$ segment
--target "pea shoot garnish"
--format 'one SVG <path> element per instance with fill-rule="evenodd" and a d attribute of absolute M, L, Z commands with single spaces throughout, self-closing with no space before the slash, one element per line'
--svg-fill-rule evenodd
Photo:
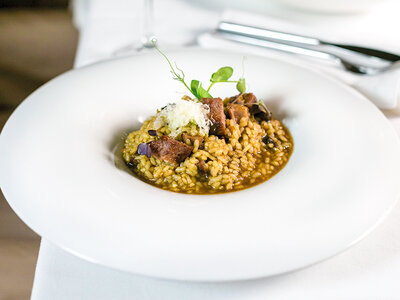
<path fill-rule="evenodd" d="M 246 87 L 245 80 L 243 76 L 237 80 L 229 80 L 233 74 L 233 68 L 229 66 L 222 67 L 212 74 L 210 80 L 211 83 L 207 89 L 203 87 L 201 82 L 197 80 L 191 80 L 190 86 L 186 83 L 185 79 L 185 75 L 183 71 L 175 63 L 175 69 L 171 62 L 165 54 L 158 48 L 156 44 L 157 40 L 153 38 L 152 42 L 155 48 L 167 61 L 171 69 L 171 72 L 173 76 L 173 79 L 179 81 L 190 91 L 193 96 L 199 100 L 203 98 L 213 98 L 211 94 L 209 93 L 212 86 L 216 83 L 236 83 L 236 88 L 240 93 L 244 93 L 246 91 Z"/>
<path fill-rule="evenodd" d="M 241 93 L 244 93 L 246 90 L 245 78 L 240 78 L 237 83 L 236 86 L 237 90 Z"/>
<path fill-rule="evenodd" d="M 206 91 L 202 86 L 201 82 L 200 82 L 197 80 L 192 80 L 191 83 L 191 93 L 199 100 L 201 100 L 203 98 L 212 98 L 208 91 L 209 89 Z"/>

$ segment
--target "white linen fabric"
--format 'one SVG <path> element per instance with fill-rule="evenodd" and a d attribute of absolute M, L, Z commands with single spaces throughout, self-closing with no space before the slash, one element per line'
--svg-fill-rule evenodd
<path fill-rule="evenodd" d="M 315 37 L 329 42 L 356 45 L 389 51 L 400 55 L 400 39 L 389 38 L 395 34 L 395 28 L 400 28 L 400 20 L 392 10 L 378 10 L 372 14 L 356 16 L 352 15 L 329 16 L 313 15 L 298 13 L 291 18 L 287 19 L 233 10 L 226 10 L 220 20 L 280 31 Z M 290 54 L 282 54 L 275 51 L 224 40 L 215 36 L 211 33 L 206 33 L 197 38 L 200 46 L 208 48 L 232 49 L 237 51 L 261 55 L 276 56 L 295 63 L 306 64 L 311 67 L 322 70 L 352 86 L 366 96 L 380 108 L 400 111 L 400 62 L 386 72 L 370 76 L 354 74 L 326 64 Z M 400 1 L 397 9 L 400 11 Z"/>
<path fill-rule="evenodd" d="M 397 205 L 385 221 L 365 239 L 350 249 L 333 258 L 300 271 L 275 277 L 248 281 L 224 283 L 194 283 L 160 280 L 122 272 L 88 262 L 68 253 L 47 241 L 42 240 L 31 300 L 101 300 L 105 299 L 120 300 L 175 300 L 180 299 L 237 300 L 297 300 L 308 299 L 375 300 L 382 299 L 391 300 L 400 299 L 400 286 L 397 281 L 400 276 L 400 205 Z M 76 21 L 81 31 L 76 67 L 82 66 L 112 57 L 116 50 L 134 41 L 139 39 L 141 30 L 139 24 L 142 1 L 126 0 L 109 1 L 105 0 L 85 1 L 85 5 L 76 5 L 83 8 L 87 11 L 80 12 Z M 193 44 L 197 36 L 215 27 L 219 19 L 218 8 L 207 8 L 198 1 L 192 0 L 165 0 L 155 2 L 157 33 L 161 44 L 184 45 Z M 400 45 L 393 46 L 395 34 L 383 36 L 379 32 L 379 23 L 388 24 L 395 13 L 387 11 L 369 15 L 350 16 L 347 26 L 337 20 L 348 16 L 329 16 L 330 24 L 342 24 L 341 28 L 334 28 L 329 36 L 332 41 L 353 42 L 352 32 L 359 33 L 360 39 L 353 41 L 368 46 L 378 42 L 382 49 L 400 51 Z M 375 24 L 368 29 L 370 34 L 362 34 L 363 26 L 351 26 L 352 30 L 348 30 L 349 26 L 365 18 L 373 18 Z M 313 20 L 301 18 L 305 13 L 284 11 L 285 19 L 311 24 Z M 390 112 L 388 116 L 400 136 L 400 117 Z M 329 29 L 329 22 L 321 16 L 319 27 Z M 282 16 L 282 10 L 269 11 L 269 16 Z M 279 30 L 290 30 L 280 26 Z M 233 14 L 227 12 L 224 17 Z"/>

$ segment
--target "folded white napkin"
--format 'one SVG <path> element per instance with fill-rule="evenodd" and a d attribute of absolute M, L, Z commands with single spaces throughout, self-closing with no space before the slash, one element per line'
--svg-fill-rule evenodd
<path fill-rule="evenodd" d="M 319 15 L 288 11 L 285 19 L 283 15 L 276 17 L 265 14 L 261 15 L 232 10 L 225 11 L 221 17 L 221 21 L 233 22 L 287 32 L 317 37 L 330 42 L 345 43 L 380 49 L 400 54 L 400 40 L 395 38 L 395 28 L 400 28 L 400 19 L 392 7 L 388 7 L 384 10 L 378 10 L 365 15 Z M 358 75 L 308 59 L 304 56 L 297 56 L 258 47 L 245 45 L 234 42 L 224 40 L 211 33 L 206 33 L 198 37 L 198 43 L 204 48 L 221 48 L 261 55 L 284 57 L 288 61 L 305 64 L 314 68 L 321 69 L 336 77 L 355 88 L 366 96 L 380 108 L 400 111 L 400 63 L 389 71 L 376 75 Z"/>

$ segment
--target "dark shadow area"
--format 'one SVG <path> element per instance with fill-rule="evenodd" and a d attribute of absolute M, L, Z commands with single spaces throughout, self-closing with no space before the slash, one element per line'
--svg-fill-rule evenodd
<path fill-rule="evenodd" d="M 68 4 L 68 0 L 2 0 L 0 3 L 0 8 L 16 8 L 14 7 L 21 8 L 23 7 L 28 8 L 40 7 L 43 8 L 67 8 Z"/>
<path fill-rule="evenodd" d="M 269 111 L 271 111 L 274 118 L 280 120 L 290 117 L 294 117 L 290 115 L 289 116 L 288 112 L 282 109 L 282 103 L 285 99 L 281 96 L 277 95 L 278 96 L 273 96 L 263 100 Z"/>

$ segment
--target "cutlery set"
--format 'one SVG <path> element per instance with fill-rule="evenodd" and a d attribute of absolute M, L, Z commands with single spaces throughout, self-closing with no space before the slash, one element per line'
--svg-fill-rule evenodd
<path fill-rule="evenodd" d="M 396 62 L 400 61 L 400 56 L 395 54 L 376 49 L 344 44 L 332 43 L 312 37 L 304 36 L 296 34 L 281 32 L 258 27 L 235 23 L 222 21 L 220 22 L 214 35 L 220 38 L 249 45 L 261 47 L 293 54 L 306 56 L 311 58 L 328 62 L 341 67 L 350 72 L 362 75 L 373 75 L 378 74 L 393 68 Z"/>

